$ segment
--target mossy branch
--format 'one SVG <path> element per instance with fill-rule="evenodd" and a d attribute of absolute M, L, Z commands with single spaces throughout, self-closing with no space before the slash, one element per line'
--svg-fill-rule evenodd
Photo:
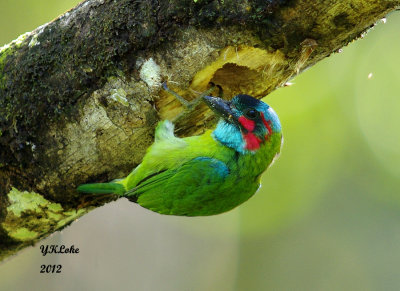
<path fill-rule="evenodd" d="M 228 98 L 238 93 L 245 93 L 261 98 L 304 69 L 323 59 L 362 35 L 380 19 L 400 5 L 400 0 L 362 0 L 310 1 L 300 0 L 238 1 L 234 0 L 212 1 L 175 0 L 171 1 L 88 0 L 51 22 L 42 26 L 0 49 L 0 260 L 54 232 L 90 210 L 114 198 L 84 199 L 74 191 L 77 185 L 91 181 L 105 181 L 124 176 L 140 163 L 147 147 L 152 143 L 154 127 L 159 119 L 172 118 L 183 110 L 177 101 L 160 90 L 160 82 L 167 79 L 171 88 L 190 100 L 196 92 L 204 91 L 210 82 L 220 85 Z M 212 123 L 212 115 L 201 105 L 177 125 L 178 135 L 196 134 Z"/>

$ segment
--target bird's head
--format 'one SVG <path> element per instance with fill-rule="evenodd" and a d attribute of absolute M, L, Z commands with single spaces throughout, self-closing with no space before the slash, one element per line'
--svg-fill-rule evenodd
<path fill-rule="evenodd" d="M 215 113 L 221 117 L 216 128 L 213 133 L 214 138 L 227 146 L 232 148 L 241 153 L 252 152 L 256 152 L 264 143 L 268 141 L 273 134 L 281 132 L 281 127 L 279 119 L 274 110 L 267 104 L 259 100 L 248 95 L 241 94 L 234 97 L 230 102 L 216 97 L 205 96 L 204 101 Z"/>

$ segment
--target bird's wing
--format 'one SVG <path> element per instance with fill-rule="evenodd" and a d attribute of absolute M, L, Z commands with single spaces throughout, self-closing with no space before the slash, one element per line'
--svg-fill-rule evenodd
<path fill-rule="evenodd" d="M 137 184 L 137 186 L 125 193 L 125 196 L 134 196 L 138 197 L 137 202 L 144 207 L 159 213 L 181 215 L 190 215 L 195 211 L 201 211 L 201 207 L 204 201 L 212 199 L 218 194 L 216 190 L 221 186 L 229 172 L 227 165 L 221 161 L 217 159 L 206 157 L 199 157 L 182 164 L 179 168 L 165 170 L 151 175 L 145 178 Z"/>
<path fill-rule="evenodd" d="M 181 156 L 182 150 L 188 147 L 188 143 L 183 139 L 179 138 L 174 135 L 174 126 L 170 121 L 166 120 L 164 121 L 160 121 L 157 126 L 155 132 L 155 142 L 147 149 L 147 153 L 144 157 L 142 163 L 135 168 L 123 181 L 125 188 L 130 189 L 137 186 L 150 177 L 158 174 L 169 168 L 173 168 L 177 164 L 182 163 L 182 159 L 176 157 Z"/>

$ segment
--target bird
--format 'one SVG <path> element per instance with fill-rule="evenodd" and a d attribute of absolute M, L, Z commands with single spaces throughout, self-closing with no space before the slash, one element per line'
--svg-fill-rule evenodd
<path fill-rule="evenodd" d="M 106 183 L 83 184 L 77 188 L 78 192 L 93 194 L 111 194 L 125 197 L 145 208 L 160 214 L 182 216 L 205 216 L 214 215 L 226 212 L 240 205 L 254 195 L 260 186 L 261 175 L 273 162 L 279 155 L 283 139 L 280 121 L 274 110 L 264 102 L 246 94 L 239 94 L 229 101 L 221 98 L 206 95 L 202 96 L 202 101 L 220 118 L 214 130 L 207 130 L 201 135 L 179 138 L 174 135 L 174 124 L 169 120 L 160 121 L 156 127 L 154 143 L 149 147 L 142 161 L 127 177 Z"/>

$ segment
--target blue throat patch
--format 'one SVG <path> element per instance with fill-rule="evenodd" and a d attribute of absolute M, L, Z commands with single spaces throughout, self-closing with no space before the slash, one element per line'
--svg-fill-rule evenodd
<path fill-rule="evenodd" d="M 223 119 L 220 119 L 215 130 L 214 130 L 212 134 L 213 138 L 225 145 L 237 151 L 238 152 L 243 154 L 249 152 L 249 151 L 245 149 L 245 143 L 242 136 L 241 132 L 238 130 L 236 126 L 231 124 L 227 122 Z"/>

